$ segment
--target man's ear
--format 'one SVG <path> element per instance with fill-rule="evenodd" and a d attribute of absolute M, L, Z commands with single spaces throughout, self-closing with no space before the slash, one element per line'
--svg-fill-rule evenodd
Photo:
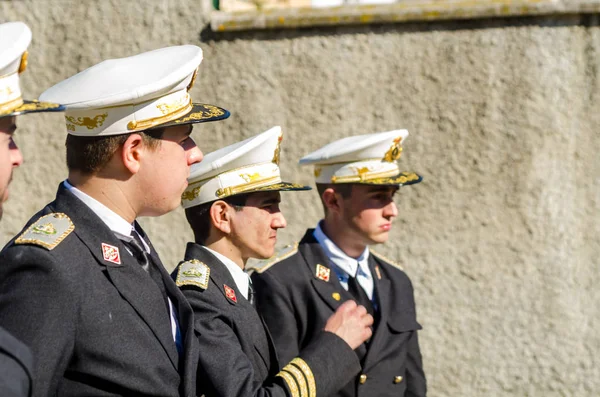
<path fill-rule="evenodd" d="M 209 215 L 211 222 L 214 227 L 220 231 L 225 234 L 231 233 L 231 206 L 222 200 L 214 201 L 209 210 Z"/>
<path fill-rule="evenodd" d="M 125 168 L 127 168 L 132 174 L 136 174 L 140 168 L 140 161 L 142 157 L 145 148 L 144 144 L 143 139 L 140 134 L 134 133 L 129 135 L 121 149 L 121 159 Z"/>
<path fill-rule="evenodd" d="M 341 194 L 336 193 L 334 189 L 328 188 L 322 193 L 322 199 L 325 206 L 328 212 L 337 213 L 341 211 L 342 206 L 341 202 L 342 198 Z"/>

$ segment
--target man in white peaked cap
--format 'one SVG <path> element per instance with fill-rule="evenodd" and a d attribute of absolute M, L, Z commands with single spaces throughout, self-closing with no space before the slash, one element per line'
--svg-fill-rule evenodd
<path fill-rule="evenodd" d="M 194 310 L 194 322 L 200 350 L 197 383 L 197 395 L 220 397 L 238 396 L 325 397 L 337 392 L 360 371 L 359 362 L 353 350 L 371 336 L 370 326 L 373 320 L 364 308 L 349 301 L 327 319 L 322 328 L 313 334 L 313 341 L 291 358 L 286 360 L 281 370 L 272 340 L 262 320 L 254 308 L 254 291 L 244 268 L 249 257 L 263 259 L 274 255 L 277 230 L 286 226 L 286 221 L 279 208 L 281 190 L 305 190 L 309 187 L 281 181 L 279 168 L 281 127 L 274 127 L 264 133 L 208 154 L 202 162 L 193 166 L 188 188 L 182 197 L 187 219 L 194 233 L 195 241 L 187 245 L 184 261 L 179 264 L 173 275 Z"/>
<path fill-rule="evenodd" d="M 372 338 L 355 350 L 363 370 L 340 391 L 331 396 L 400 396 L 421 397 L 426 395 L 426 384 L 416 330 L 422 329 L 417 320 L 412 286 L 408 277 L 397 264 L 373 252 L 369 246 L 386 242 L 394 219 L 399 213 L 393 199 L 400 186 L 418 183 L 422 178 L 415 173 L 401 172 L 397 162 L 408 134 L 405 129 L 387 132 L 349 137 L 331 143 L 301 159 L 300 164 L 313 165 L 317 188 L 326 214 L 314 229 L 309 229 L 299 243 L 285 253 L 258 265 L 252 277 L 257 292 L 258 310 L 263 316 L 273 337 L 278 354 L 284 362 L 298 353 L 324 325 L 328 317 L 346 301 L 353 300 L 366 307 L 375 319 Z"/>
<path fill-rule="evenodd" d="M 127 58 L 107 60 L 89 68 L 47 90 L 39 98 L 64 104 L 67 133 L 66 150 L 68 177 L 58 188 L 56 199 L 31 218 L 27 226 L 0 252 L 0 317 L 7 330 L 19 336 L 32 350 L 34 357 L 33 396 L 195 396 L 196 357 L 191 308 L 164 268 L 149 239 L 136 221 L 137 216 L 159 216 L 176 208 L 185 189 L 191 165 L 202 160 L 202 153 L 190 136 L 192 124 L 226 118 L 230 113 L 216 106 L 193 103 L 189 94 L 202 59 L 202 49 L 192 45 L 159 49 Z"/>
<path fill-rule="evenodd" d="M 9 195 L 9 185 L 12 178 L 13 169 L 21 165 L 22 161 L 22 156 L 13 139 L 13 135 L 17 129 L 16 116 L 28 113 L 65 110 L 63 106 L 52 103 L 44 103 L 34 100 L 26 100 L 22 98 L 19 77 L 26 70 L 28 54 L 27 50 L 32 38 L 32 33 L 28 26 L 21 22 L 0 23 L 0 219 L 4 211 L 2 207 Z M 12 335 L 0 327 L 0 395 L 6 397 L 27 396 L 31 395 L 31 368 L 33 360 L 29 349 Z"/>

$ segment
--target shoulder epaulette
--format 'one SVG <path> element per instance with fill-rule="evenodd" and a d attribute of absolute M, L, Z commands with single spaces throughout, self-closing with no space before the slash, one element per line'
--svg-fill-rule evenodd
<path fill-rule="evenodd" d="M 280 250 L 273 256 L 271 258 L 260 261 L 248 269 L 249 272 L 253 272 L 262 273 L 277 263 L 295 254 L 298 250 L 298 242 L 290 245 L 285 246 Z"/>
<path fill-rule="evenodd" d="M 370 249 L 370 253 L 381 260 L 403 271 L 404 271 L 404 268 L 398 263 Z"/>
<path fill-rule="evenodd" d="M 203 262 L 196 259 L 193 259 L 188 261 L 182 262 L 179 266 L 175 284 L 180 287 L 187 285 L 192 285 L 200 288 L 206 290 L 208 287 L 210 272 L 210 267 Z"/>
<path fill-rule="evenodd" d="M 14 244 L 32 244 L 41 246 L 49 250 L 53 249 L 69 235 L 75 228 L 74 224 L 66 214 L 62 213 L 51 213 L 53 214 L 44 215 L 26 229 L 14 242 Z"/>

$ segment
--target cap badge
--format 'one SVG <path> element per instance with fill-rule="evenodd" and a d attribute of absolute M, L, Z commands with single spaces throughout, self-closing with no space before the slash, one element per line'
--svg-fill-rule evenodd
<path fill-rule="evenodd" d="M 330 269 L 320 264 L 317 264 L 316 269 L 316 276 L 317 278 L 326 282 L 329 282 L 330 276 Z"/>
<path fill-rule="evenodd" d="M 28 51 L 25 51 L 22 56 L 18 70 L 18 74 L 20 74 L 24 72 L 25 71 L 28 64 Z"/>
<path fill-rule="evenodd" d="M 399 159 L 401 155 L 402 151 L 401 140 L 402 142 L 402 137 L 397 137 L 399 138 L 394 139 L 393 143 L 389 150 L 385 153 L 383 160 L 384 161 L 389 162 L 393 162 Z"/>
<path fill-rule="evenodd" d="M 120 255 L 118 247 L 113 246 L 105 243 L 102 243 L 102 245 L 103 259 L 109 262 L 111 262 L 117 264 L 121 264 Z"/>
<path fill-rule="evenodd" d="M 224 291 L 227 298 L 228 299 L 234 303 L 237 303 L 237 298 L 234 289 L 226 285 L 224 285 Z"/>
<path fill-rule="evenodd" d="M 278 165 L 279 165 L 280 161 L 280 146 L 283 139 L 283 135 L 281 133 L 278 138 L 277 146 L 276 146 L 273 157 L 272 162 Z"/>

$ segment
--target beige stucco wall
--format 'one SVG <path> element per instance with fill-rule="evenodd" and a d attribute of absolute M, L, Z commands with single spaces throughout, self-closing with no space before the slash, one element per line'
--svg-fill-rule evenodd
<path fill-rule="evenodd" d="M 600 33 L 597 16 L 571 16 L 384 25 L 213 35 L 207 31 L 199 0 L 95 1 L 88 0 L 0 1 L 0 21 L 23 20 L 31 26 L 34 35 L 28 71 L 23 76 L 23 90 L 31 96 L 39 95 L 45 88 L 105 58 L 125 56 L 168 45 L 194 43 L 204 48 L 205 58 L 192 97 L 231 109 L 230 120 L 198 126 L 193 136 L 206 153 L 279 124 L 285 131 L 282 156 L 283 176 L 310 184 L 312 171 L 294 165 L 300 156 L 334 139 L 355 134 L 406 128 L 411 132 L 401 160 L 405 168 L 422 172 L 424 183 L 402 189 L 398 200 L 400 214 L 389 242 L 378 250 L 402 263 L 415 284 L 422 346 L 432 396 L 600 396 L 600 287 L 600 111 Z M 33 213 L 54 197 L 56 187 L 66 174 L 63 149 L 65 129 L 60 115 L 33 115 L 20 118 L 17 138 L 26 162 L 16 173 L 0 230 L 0 243 L 7 242 Z M 190 236 L 181 210 L 160 218 L 141 220 L 169 268 L 177 263 Z M 280 245 L 292 242 L 319 219 L 320 211 L 315 193 L 285 193 L 283 209 L 290 226 L 280 234 Z"/>

